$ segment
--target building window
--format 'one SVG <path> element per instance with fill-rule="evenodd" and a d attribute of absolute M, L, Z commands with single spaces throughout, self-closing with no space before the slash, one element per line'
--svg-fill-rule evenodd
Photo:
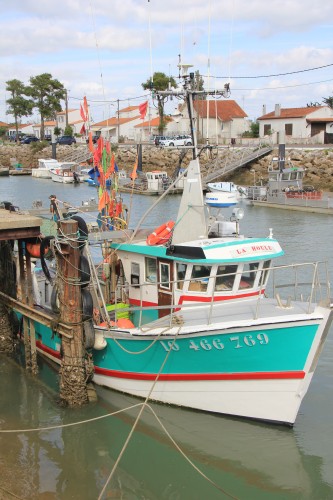
<path fill-rule="evenodd" d="M 271 133 L 271 126 L 270 124 L 266 124 L 265 126 L 264 124 L 264 135 L 270 135 Z"/>
<path fill-rule="evenodd" d="M 291 124 L 285 124 L 285 134 L 288 136 L 292 136 L 293 129 L 293 125 Z"/>

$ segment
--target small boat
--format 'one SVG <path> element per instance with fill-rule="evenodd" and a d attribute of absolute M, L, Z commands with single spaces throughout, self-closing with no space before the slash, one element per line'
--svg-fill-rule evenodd
<path fill-rule="evenodd" d="M 205 203 L 209 206 L 216 208 L 223 208 L 227 207 L 234 206 L 238 203 L 237 193 L 235 192 L 215 191 L 217 192 L 207 192 L 205 198 Z"/>
<path fill-rule="evenodd" d="M 0 167 L 0 176 L 9 176 L 9 167 Z"/>
<path fill-rule="evenodd" d="M 66 167 L 60 166 L 59 167 L 54 169 L 52 167 L 50 170 L 52 181 L 60 183 L 74 183 L 74 176 L 72 171 L 70 167 Z"/>
<path fill-rule="evenodd" d="M 38 159 L 38 168 L 36 168 L 32 169 L 32 177 L 41 178 L 43 178 L 52 179 L 50 170 L 52 169 L 59 168 L 60 164 L 57 160 L 53 159 Z"/>
<path fill-rule="evenodd" d="M 236 194 L 238 200 L 241 198 L 247 198 L 247 188 L 243 186 L 240 186 L 236 185 L 232 182 L 218 182 L 214 183 L 208 183 L 207 186 L 210 192 L 218 192 L 235 193 L 235 196 Z"/>
<path fill-rule="evenodd" d="M 213 212 L 204 202 L 199 154 L 193 132 L 193 158 L 190 162 L 176 220 L 164 222 L 152 231 L 134 230 L 119 241 L 112 237 L 104 247 L 103 262 L 103 275 L 114 301 L 106 304 L 102 294 L 96 298 L 97 315 L 89 341 L 94 367 L 94 383 L 139 397 L 198 410 L 293 425 L 314 373 L 332 318 L 332 310 L 327 264 L 322 262 L 274 266 L 273 261 L 285 254 L 271 229 L 266 237 L 248 237 L 240 233 L 239 223 L 243 214 L 242 209 L 235 207 L 231 216 L 227 218 Z M 55 331 L 35 322 L 38 351 L 59 363 L 61 358 L 61 338 Z M 190 77 L 185 76 L 184 95 L 190 111 L 193 107 Z M 93 277 L 92 259 L 86 246 L 85 251 Z M 190 116 L 191 129 L 194 133 L 194 119 Z M 39 286 L 46 292 L 40 279 Z"/>

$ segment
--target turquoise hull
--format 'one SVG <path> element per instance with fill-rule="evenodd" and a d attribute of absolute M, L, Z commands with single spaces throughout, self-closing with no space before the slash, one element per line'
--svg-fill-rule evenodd
<path fill-rule="evenodd" d="M 200 376 L 242 374 L 302 372 L 318 328 L 318 323 L 305 325 L 278 327 L 272 326 L 264 330 L 253 328 L 246 332 L 221 333 L 217 331 L 209 333 L 195 334 L 178 337 L 175 341 L 171 335 L 155 342 L 153 338 L 149 338 L 139 335 L 130 339 L 119 338 L 115 341 L 111 338 L 106 338 L 107 344 L 105 348 L 99 351 L 93 350 L 93 357 L 96 373 L 101 373 L 105 375 L 131 377 L 147 375 L 148 378 L 159 373 L 162 365 L 167 357 L 162 373 L 167 376 L 173 376 L 196 375 Z M 60 358 L 60 351 L 61 339 L 46 326 L 36 323 L 36 340 L 39 348 L 55 358 Z"/>

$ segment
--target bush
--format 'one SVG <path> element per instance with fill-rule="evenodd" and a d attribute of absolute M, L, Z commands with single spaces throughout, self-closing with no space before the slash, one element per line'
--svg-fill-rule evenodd
<path fill-rule="evenodd" d="M 33 153 L 35 153 L 39 152 L 47 147 L 49 147 L 49 145 L 48 141 L 42 140 L 44 141 L 32 142 L 30 144 L 30 148 L 32 149 Z"/>

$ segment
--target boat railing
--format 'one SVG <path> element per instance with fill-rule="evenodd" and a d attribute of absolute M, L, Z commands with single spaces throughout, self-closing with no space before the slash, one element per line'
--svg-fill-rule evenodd
<path fill-rule="evenodd" d="M 276 266 L 251 270 L 253 283 L 257 283 L 256 287 L 252 289 L 257 295 L 253 319 L 259 319 L 262 298 L 270 296 L 274 298 L 278 307 L 283 308 L 292 308 L 292 301 L 302 302 L 306 304 L 305 310 L 309 315 L 317 302 L 329 303 L 331 290 L 327 262 L 320 261 L 307 263 Z M 204 278 L 190 278 L 181 280 L 184 291 L 185 301 L 181 303 L 175 301 L 180 292 L 179 279 L 170 281 L 170 303 L 165 305 L 143 306 L 148 286 L 160 288 L 165 282 L 152 282 L 146 281 L 138 285 L 139 291 L 138 305 L 129 305 L 124 311 L 139 313 L 138 327 L 144 326 L 143 319 L 143 313 L 153 309 L 159 311 L 167 311 L 169 318 L 169 327 L 179 324 L 174 314 L 187 309 L 199 308 L 208 309 L 207 324 L 212 325 L 214 309 L 220 302 L 216 302 L 216 295 L 221 296 L 220 291 L 216 290 L 216 279 L 221 277 L 225 278 L 230 277 L 235 281 L 238 275 L 243 275 L 242 270 L 237 272 L 212 275 Z M 198 302 L 186 302 L 186 297 L 189 293 L 187 283 L 195 283 L 202 284 L 203 279 L 214 282 L 210 286 L 212 293 L 207 296 L 209 300 L 202 303 Z M 267 285 L 263 273 L 272 275 L 271 284 Z M 120 298 L 126 296 L 128 291 L 122 290 L 119 294 Z M 239 298 L 230 295 L 230 300 L 239 300 Z M 117 294 L 115 294 L 115 303 L 117 303 Z M 124 285 L 128 289 L 128 284 Z"/>

